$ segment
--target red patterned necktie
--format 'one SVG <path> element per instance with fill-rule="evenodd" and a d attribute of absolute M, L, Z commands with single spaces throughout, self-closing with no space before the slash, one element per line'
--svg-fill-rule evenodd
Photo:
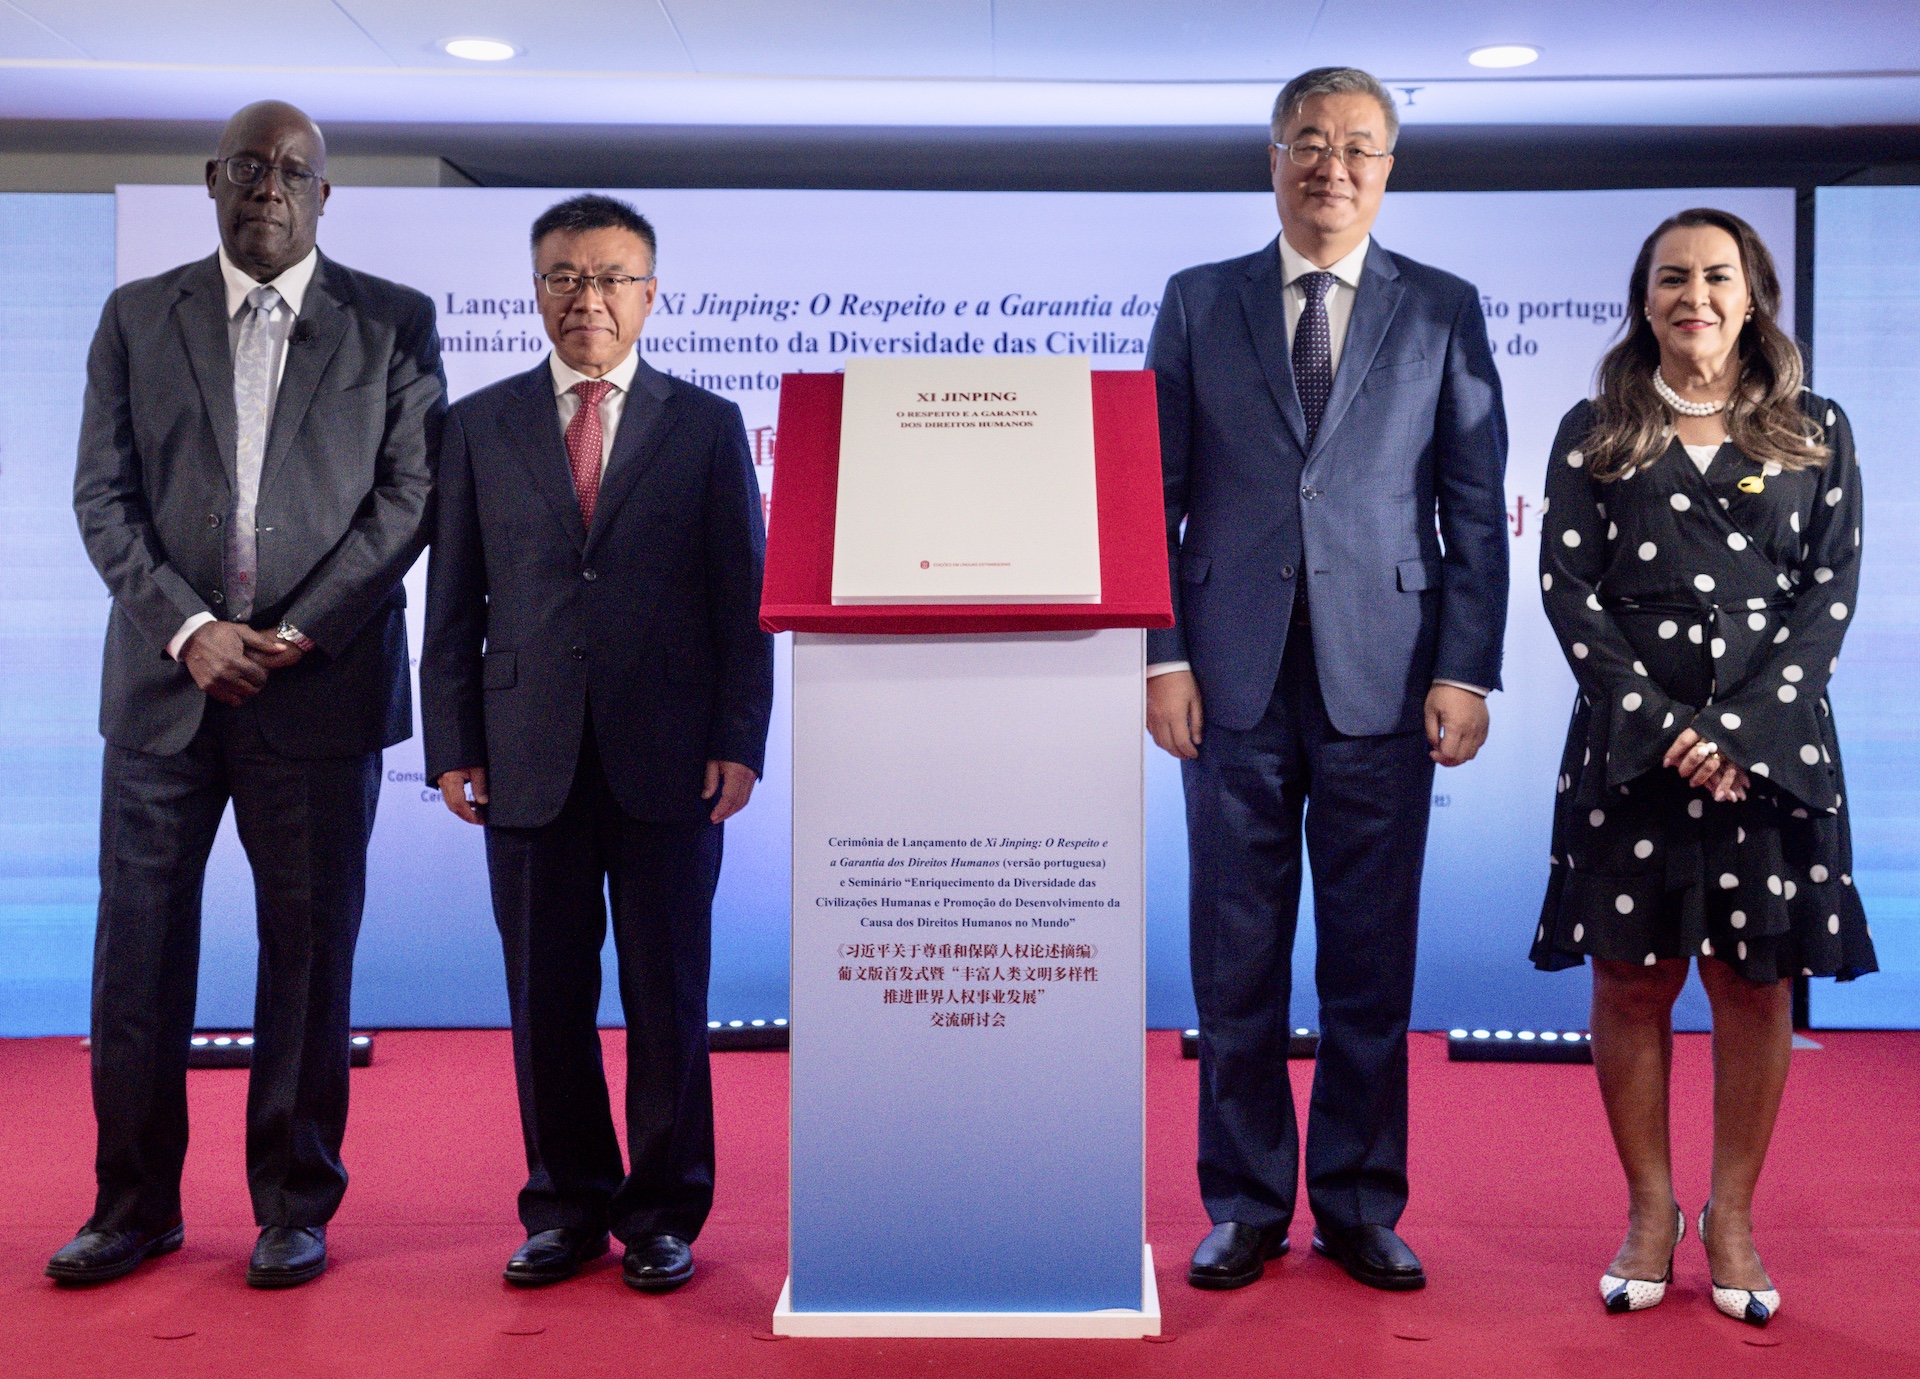
<path fill-rule="evenodd" d="M 601 476 L 603 448 L 603 431 L 599 405 L 614 385 L 601 380 L 579 382 L 570 389 L 580 400 L 575 414 L 567 428 L 565 438 L 572 478 L 585 526 L 591 527 Z"/>

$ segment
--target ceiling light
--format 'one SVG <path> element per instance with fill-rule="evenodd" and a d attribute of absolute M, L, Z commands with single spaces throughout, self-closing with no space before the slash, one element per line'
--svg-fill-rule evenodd
<path fill-rule="evenodd" d="M 518 55 L 518 49 L 512 44 L 494 39 L 466 37 L 446 40 L 440 45 L 445 52 L 454 57 L 477 62 L 495 62 L 507 60 Z"/>
<path fill-rule="evenodd" d="M 1540 55 L 1539 49 L 1526 45 L 1492 45 L 1478 48 L 1468 53 L 1468 61 L 1473 65 L 1484 68 L 1513 68 L 1527 65 L 1536 61 Z"/>

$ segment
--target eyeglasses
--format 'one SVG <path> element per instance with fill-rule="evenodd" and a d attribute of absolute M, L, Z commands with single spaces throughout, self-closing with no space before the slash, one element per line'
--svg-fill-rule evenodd
<path fill-rule="evenodd" d="M 1380 164 L 1379 160 L 1391 158 L 1391 153 L 1353 145 L 1338 149 L 1324 143 L 1284 144 L 1275 142 L 1272 146 L 1283 151 L 1294 165 L 1306 168 L 1317 168 L 1333 157 L 1338 157 L 1350 174 L 1357 175 Z"/>
<path fill-rule="evenodd" d="M 303 194 L 312 190 L 320 180 L 320 175 L 309 169 L 265 163 L 255 158 L 242 155 L 221 160 L 220 164 L 229 182 L 238 187 L 249 188 L 259 185 L 269 173 L 277 173 L 284 190 L 291 195 Z"/>
<path fill-rule="evenodd" d="M 557 271 L 534 275 L 548 295 L 564 298 L 578 296 L 590 283 L 603 300 L 613 299 L 635 284 L 654 280 L 654 275 L 640 276 L 613 274 L 584 275 L 576 272 Z"/>

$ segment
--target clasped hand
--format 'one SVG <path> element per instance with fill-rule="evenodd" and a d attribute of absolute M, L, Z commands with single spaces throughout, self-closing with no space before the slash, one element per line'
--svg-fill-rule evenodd
<path fill-rule="evenodd" d="M 1704 740 L 1692 727 L 1682 731 L 1664 754 L 1662 766 L 1674 768 L 1691 786 L 1710 790 L 1716 802 L 1745 800 L 1750 788 L 1750 779 L 1746 771 L 1721 757 L 1716 744 Z"/>
<path fill-rule="evenodd" d="M 190 636 L 180 656 L 199 689 L 227 706 L 237 706 L 261 691 L 267 681 L 269 671 L 284 669 L 298 663 L 303 653 L 299 647 L 240 623 L 218 621 L 202 625 Z"/>

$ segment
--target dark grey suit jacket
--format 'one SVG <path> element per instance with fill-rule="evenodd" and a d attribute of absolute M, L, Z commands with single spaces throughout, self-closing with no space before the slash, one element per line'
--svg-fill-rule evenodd
<path fill-rule="evenodd" d="M 424 545 L 445 391 L 432 301 L 417 291 L 342 267 L 322 255 L 289 346 L 264 458 L 258 502 L 258 573 L 252 625 L 268 630 L 288 620 L 317 644 L 298 665 L 273 674 L 255 702 L 262 732 L 276 751 L 297 758 L 355 755 L 405 740 L 412 728 L 402 578 Z M 222 618 L 225 527 L 233 507 L 236 425 L 224 282 L 215 256 L 118 288 L 108 299 L 90 352 L 74 503 L 87 552 L 113 595 L 103 665 L 100 731 L 117 746 L 162 755 L 184 750 L 199 728 L 207 697 L 165 649 L 183 621 L 199 612 Z"/>
<path fill-rule="evenodd" d="M 1245 258 L 1192 268 L 1171 278 L 1153 333 L 1148 362 L 1157 377 L 1165 500 L 1176 626 L 1148 633 L 1149 662 L 1190 661 L 1211 723 L 1242 731 L 1259 722 L 1275 689 L 1299 579 L 1308 580 L 1313 645 L 1328 716 L 1344 735 L 1376 735 L 1420 729 L 1425 696 L 1435 677 L 1498 688 L 1510 573 L 1504 485 L 1507 437 L 1500 384 L 1475 288 L 1458 277 L 1371 245 L 1324 415 L 1310 447 L 1291 367 L 1278 241 Z"/>
<path fill-rule="evenodd" d="M 758 627 L 765 544 L 761 502 L 739 409 L 727 400 L 641 364 L 628 395 L 588 530 L 575 494 L 547 361 L 459 400 L 450 413 L 443 451 L 421 668 L 426 767 L 429 781 L 454 768 L 488 767 L 490 825 L 523 828 L 543 826 L 560 813 L 570 790 L 589 713 L 608 783 L 622 809 L 638 819 L 661 822 L 698 822 L 713 806 L 699 798 L 707 760 L 728 760 L 762 770 L 772 702 L 773 639 Z"/>

